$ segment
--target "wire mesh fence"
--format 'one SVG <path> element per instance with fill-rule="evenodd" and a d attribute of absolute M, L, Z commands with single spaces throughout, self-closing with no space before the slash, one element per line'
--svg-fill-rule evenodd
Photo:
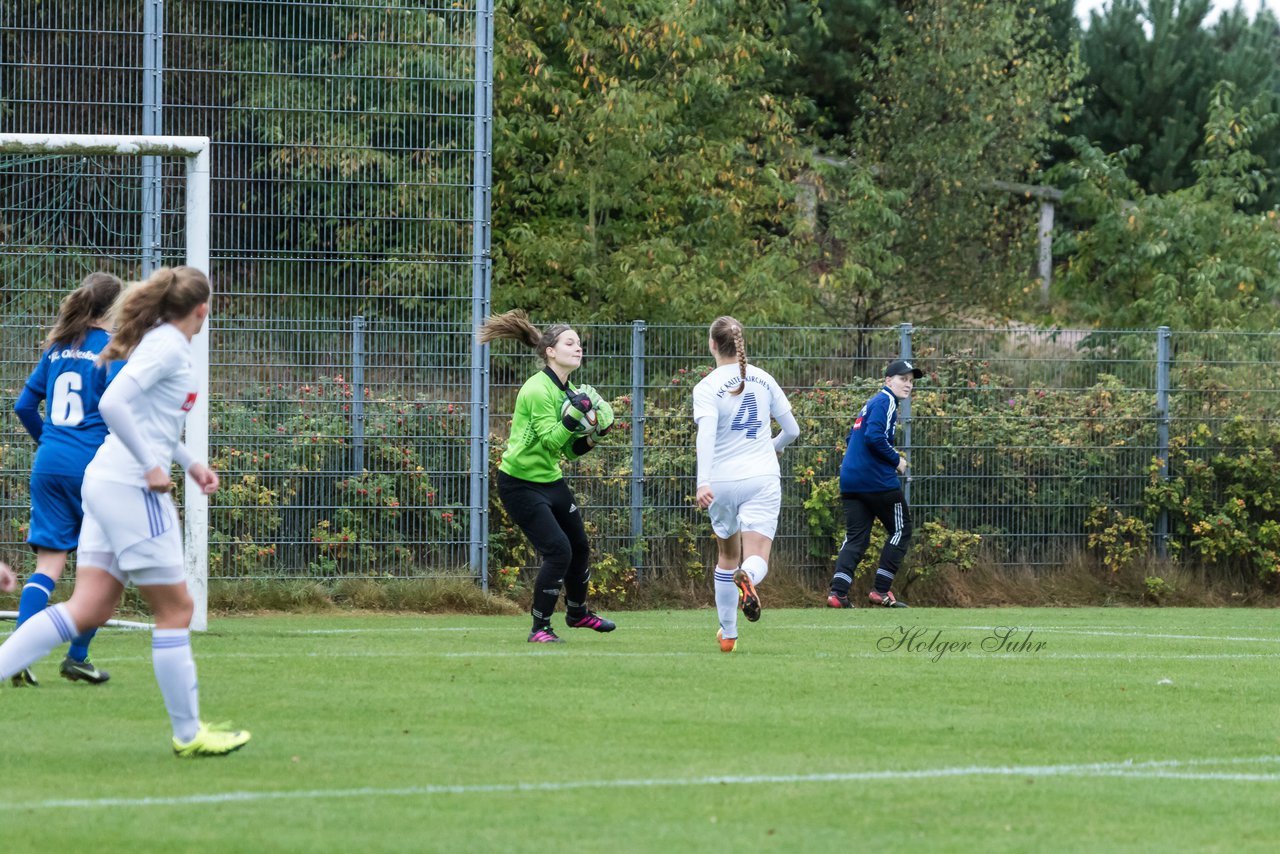
<path fill-rule="evenodd" d="M 0 4 L 0 107 L 7 132 L 200 134 L 212 138 L 211 456 L 225 484 L 210 509 L 211 574 L 224 578 L 467 575 L 529 557 L 514 546 L 487 488 L 491 457 L 498 458 L 516 389 L 537 366 L 528 354 L 502 343 L 485 362 L 470 333 L 488 306 L 488 208 L 490 4 L 107 0 L 96 4 Z M 819 518 L 851 421 L 892 357 L 909 351 L 928 372 L 903 415 L 901 442 L 913 465 L 906 486 L 916 519 L 983 534 L 986 560 L 1049 565 L 1084 547 L 1093 507 L 1136 508 L 1163 449 L 1204 427 L 1195 455 L 1232 454 L 1217 434 L 1233 420 L 1274 422 L 1280 409 L 1280 336 L 1128 330 L 749 328 L 749 355 L 781 381 L 801 417 L 802 437 L 783 457 L 784 502 L 775 562 L 815 576 L 828 573 L 839 532 Z M 93 268 L 136 278 L 153 264 L 180 262 L 185 219 L 178 161 L 24 155 L 0 160 L 0 388 L 9 407 L 38 356 L 37 345 L 67 290 Z M 635 568 L 642 577 L 706 563 L 711 542 L 704 516 L 695 509 L 691 387 L 711 365 L 704 317 L 683 326 L 582 326 L 588 358 L 578 375 L 616 403 L 621 423 L 607 444 L 566 470 L 583 503 L 597 559 Z M 25 533 L 31 444 L 11 417 L 0 424 L 0 549 L 19 550 Z"/>
<path fill-rule="evenodd" d="M 0 4 L 0 108 L 6 132 L 201 135 L 212 138 L 211 278 L 216 292 L 211 323 L 211 457 L 224 470 L 224 489 L 211 510 L 211 573 L 220 576 L 470 573 L 483 534 L 467 509 L 480 449 L 474 376 L 479 369 L 469 331 L 488 296 L 488 128 L 491 118 L 492 2 L 203 2 L 197 0 L 106 1 L 96 4 Z M 171 161 L 37 155 L 0 160 L 3 389 L 11 402 L 38 355 L 36 348 L 63 295 L 93 268 L 136 279 L 158 264 L 182 263 L 183 204 L 180 171 Z M 25 476 L 32 448 L 11 418 L 0 433 L 5 453 L 4 546 L 20 545 L 25 526 Z"/>
<path fill-rule="evenodd" d="M 814 578 L 827 574 L 842 531 L 814 522 L 822 484 L 836 480 L 845 439 L 861 404 L 880 387 L 884 368 L 898 353 L 912 353 L 926 372 L 900 417 L 900 445 L 912 463 L 904 484 L 917 526 L 928 521 L 983 535 L 983 558 L 991 563 L 1033 566 L 1057 564 L 1087 547 L 1090 514 L 1099 507 L 1135 514 L 1169 447 L 1207 423 L 1210 429 L 1227 418 L 1274 422 L 1280 414 L 1280 335 L 1048 329 L 929 329 L 906 326 L 880 329 L 782 328 L 748 329 L 748 353 L 783 384 L 797 412 L 803 434 L 781 458 L 784 496 L 774 560 Z M 588 357 L 575 378 L 594 385 L 616 404 L 626 435 L 595 450 L 600 460 L 567 467 L 600 553 L 622 556 L 642 573 L 658 573 L 710 561 L 710 539 L 703 514 L 695 509 L 692 387 L 711 366 L 705 327 L 649 327 L 639 322 L 631 327 L 580 327 Z M 537 366 L 529 357 L 494 351 L 495 425 L 500 431 L 520 382 Z M 1232 447 L 1205 443 L 1202 455 L 1233 453 Z M 1162 355 L 1161 337 L 1173 342 Z"/>

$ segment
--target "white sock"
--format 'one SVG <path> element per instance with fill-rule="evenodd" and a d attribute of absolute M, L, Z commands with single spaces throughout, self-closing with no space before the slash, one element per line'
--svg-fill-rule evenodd
<path fill-rule="evenodd" d="M 190 642 L 190 629 L 154 629 L 153 634 L 153 668 L 172 723 L 174 737 L 183 742 L 189 742 L 196 734 L 200 726 L 197 677 Z"/>
<path fill-rule="evenodd" d="M 743 570 L 747 572 L 751 579 L 754 585 L 759 585 L 768 574 L 768 565 L 764 558 L 757 555 L 753 555 L 744 559 L 742 563 Z"/>
<path fill-rule="evenodd" d="M 740 596 L 739 591 L 733 580 L 733 570 L 716 567 L 714 575 L 714 587 L 717 610 L 723 638 L 731 639 L 738 637 L 737 619 Z"/>
<path fill-rule="evenodd" d="M 7 679 L 23 670 L 46 655 L 61 643 L 68 642 L 79 634 L 64 604 L 60 603 L 37 613 L 23 623 L 0 647 L 0 680 Z"/>

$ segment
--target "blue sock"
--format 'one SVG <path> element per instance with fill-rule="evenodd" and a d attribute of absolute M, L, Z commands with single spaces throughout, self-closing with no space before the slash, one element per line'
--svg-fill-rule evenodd
<path fill-rule="evenodd" d="M 55 586 L 55 581 L 46 575 L 38 572 L 32 574 L 25 584 L 20 597 L 17 624 L 19 627 L 28 619 L 46 608 Z"/>
<path fill-rule="evenodd" d="M 75 638 L 72 642 L 67 655 L 74 660 L 80 662 L 86 661 L 88 657 L 88 646 L 96 634 L 98 629 L 94 628 L 83 633 Z"/>

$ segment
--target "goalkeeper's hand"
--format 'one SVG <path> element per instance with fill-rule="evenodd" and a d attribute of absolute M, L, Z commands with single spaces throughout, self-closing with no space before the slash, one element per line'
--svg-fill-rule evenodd
<path fill-rule="evenodd" d="M 590 398 L 595 418 L 596 436 L 603 436 L 608 433 L 616 420 L 611 406 L 591 385 L 581 385 L 578 392 L 585 394 Z"/>
<path fill-rule="evenodd" d="M 595 427 L 595 417 L 591 400 L 586 394 L 580 391 L 569 394 L 567 404 L 562 409 L 562 424 L 571 431 L 578 434 L 584 434 L 592 431 Z"/>

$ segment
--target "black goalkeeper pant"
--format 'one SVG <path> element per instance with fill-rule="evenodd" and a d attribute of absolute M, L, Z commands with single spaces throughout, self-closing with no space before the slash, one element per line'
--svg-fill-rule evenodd
<path fill-rule="evenodd" d="M 497 477 L 499 496 L 508 514 L 526 535 L 543 560 L 536 580 L 531 610 L 534 631 L 548 626 L 563 586 L 567 611 L 579 614 L 585 607 L 590 575 L 588 538 L 573 493 L 563 479 L 550 483 L 540 483 L 519 479 L 499 470 Z"/>
<path fill-rule="evenodd" d="M 887 536 L 880 557 L 874 584 L 875 590 L 881 593 L 888 591 L 907 551 L 912 533 L 912 524 L 908 505 L 901 488 L 888 491 L 871 493 L 842 493 L 842 502 L 845 514 L 847 533 L 836 562 L 836 570 L 831 582 L 831 591 L 841 596 L 847 596 L 857 568 L 870 543 L 871 529 L 874 520 L 879 519 L 885 527 Z"/>

